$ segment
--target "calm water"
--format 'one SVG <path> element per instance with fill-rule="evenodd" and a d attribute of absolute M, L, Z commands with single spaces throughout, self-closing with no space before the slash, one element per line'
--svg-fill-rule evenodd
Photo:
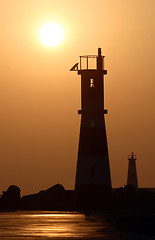
<path fill-rule="evenodd" d="M 36 240 L 59 239 L 93 239 L 98 240 L 96 239 L 111 240 L 109 239 L 115 240 L 120 239 L 119 234 L 106 220 L 102 219 L 102 222 L 93 217 L 85 218 L 83 214 L 68 212 L 46 212 L 44 211 L 40 212 L 30 211 L 32 212 L 24 211 L 19 211 L 15 212 L 10 212 L 0 213 L 0 239 L 15 240 L 13 239 L 20 240 L 31 240 L 36 239 Z"/>

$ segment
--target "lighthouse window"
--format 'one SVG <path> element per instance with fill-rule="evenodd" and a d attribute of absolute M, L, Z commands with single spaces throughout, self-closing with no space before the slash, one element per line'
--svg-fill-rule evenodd
<path fill-rule="evenodd" d="M 95 174 L 95 168 L 93 167 L 91 167 L 91 177 L 94 178 Z"/>
<path fill-rule="evenodd" d="M 90 87 L 93 88 L 94 88 L 94 79 L 90 79 Z"/>
<path fill-rule="evenodd" d="M 94 127 L 95 125 L 94 120 L 91 120 L 91 127 Z"/>

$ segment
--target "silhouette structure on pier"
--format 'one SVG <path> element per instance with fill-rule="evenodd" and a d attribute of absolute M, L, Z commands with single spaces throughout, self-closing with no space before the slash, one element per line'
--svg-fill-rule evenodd
<path fill-rule="evenodd" d="M 104 68 L 104 57 L 101 53 L 101 47 L 98 50 L 98 55 L 92 55 L 80 56 L 80 65 L 78 69 L 78 64 L 75 64 L 71 69 L 71 71 L 77 71 L 79 76 L 81 74 L 81 107 L 82 109 L 77 112 L 81 115 L 81 123 L 79 143 L 78 156 L 76 175 L 75 192 L 75 197 L 76 207 L 79 209 L 95 209 L 102 208 L 109 201 L 109 197 L 111 190 L 111 180 L 109 162 L 108 150 L 106 132 L 104 114 L 107 114 L 107 110 L 104 109 L 104 80 L 103 76 L 108 73 Z M 92 61 L 94 61 L 96 65 L 92 67 Z"/>
<path fill-rule="evenodd" d="M 132 153 L 128 158 L 129 162 L 128 169 L 127 184 L 128 186 L 131 185 L 135 187 L 136 188 L 138 188 L 137 171 L 136 168 L 136 164 L 135 160 L 136 162 L 136 157 L 133 153 L 132 151 Z"/>

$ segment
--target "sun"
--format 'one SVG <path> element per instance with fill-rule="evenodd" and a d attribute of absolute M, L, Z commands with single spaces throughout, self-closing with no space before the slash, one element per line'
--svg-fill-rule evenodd
<path fill-rule="evenodd" d="M 62 28 L 58 24 L 54 23 L 49 23 L 45 25 L 41 28 L 40 33 L 40 39 L 43 44 L 49 47 L 54 47 L 58 45 L 62 42 L 64 36 L 64 32 Z"/>

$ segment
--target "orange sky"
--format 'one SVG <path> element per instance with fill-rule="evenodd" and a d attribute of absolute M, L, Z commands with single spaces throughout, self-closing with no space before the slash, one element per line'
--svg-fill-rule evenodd
<path fill-rule="evenodd" d="M 109 71 L 105 79 L 105 107 L 110 112 L 106 116 L 107 134 L 113 187 L 123 186 L 127 179 L 128 156 L 133 150 L 137 157 L 137 163 L 139 187 L 155 187 L 155 176 L 154 171 L 155 167 L 154 154 L 155 128 L 155 110 L 154 106 L 155 98 L 155 49 L 154 45 L 155 37 L 155 19 L 154 14 L 155 0 L 99 0 L 93 1 L 55 0 L 0 0 L 0 29 L 1 33 L 0 46 L 0 109 L 1 113 L 0 124 L 0 193 L 13 183 L 20 187 L 22 195 L 37 192 L 42 189 L 46 189 L 57 183 L 62 183 L 66 189 L 74 189 L 80 121 L 80 116 L 76 113 L 80 106 L 80 76 L 68 70 L 78 61 L 79 55 L 92 54 L 97 54 L 97 48 L 100 46 L 105 57 L 105 68 Z M 39 31 L 41 26 L 49 22 L 55 22 L 61 25 L 64 30 L 64 40 L 59 46 L 52 48 L 44 46 L 39 39 Z"/>

